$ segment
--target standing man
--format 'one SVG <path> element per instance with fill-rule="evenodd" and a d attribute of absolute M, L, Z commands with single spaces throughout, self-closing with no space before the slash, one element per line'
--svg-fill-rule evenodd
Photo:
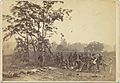
<path fill-rule="evenodd" d="M 59 67 L 60 61 L 60 56 L 59 51 L 56 55 L 56 61 L 57 67 Z"/>
<path fill-rule="evenodd" d="M 70 69 L 73 65 L 73 63 L 72 52 L 71 52 L 68 58 L 69 66 Z"/>
<path fill-rule="evenodd" d="M 77 52 L 74 52 L 73 57 L 72 55 L 73 61 L 73 65 L 76 69 L 77 68 L 77 64 L 78 65 L 76 61 L 77 61 Z"/>
<path fill-rule="evenodd" d="M 63 61 L 63 52 L 61 52 L 60 57 L 60 67 L 62 67 Z"/>
<path fill-rule="evenodd" d="M 38 58 L 39 62 L 39 66 L 42 67 L 43 65 L 43 56 L 40 54 Z"/>

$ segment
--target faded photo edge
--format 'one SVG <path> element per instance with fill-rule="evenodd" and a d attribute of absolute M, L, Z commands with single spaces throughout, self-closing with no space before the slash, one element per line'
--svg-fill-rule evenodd
<path fill-rule="evenodd" d="M 120 64 L 119 66 L 120 62 L 120 4 L 119 0 L 116 0 L 116 82 L 120 81 Z M 1 37 L 0 42 L 0 81 L 2 81 L 2 1 L 0 1 L 0 12 L 1 10 L 0 15 L 0 28 L 1 26 L 0 31 L 0 39 Z M 11 83 L 12 83 L 12 82 L 11 81 Z"/>

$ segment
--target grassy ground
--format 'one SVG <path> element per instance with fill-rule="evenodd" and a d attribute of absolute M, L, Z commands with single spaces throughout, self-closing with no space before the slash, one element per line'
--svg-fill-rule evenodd
<path fill-rule="evenodd" d="M 115 64 L 116 64 L 115 61 L 116 61 L 115 58 L 115 53 L 111 53 L 110 52 L 109 57 L 112 57 L 113 62 L 112 63 L 112 70 L 110 74 L 109 69 L 108 67 L 107 70 L 103 72 L 99 73 L 95 74 L 97 73 L 90 73 L 82 72 L 78 72 L 66 69 L 54 68 L 53 70 L 49 70 L 49 69 L 44 71 L 40 71 L 32 74 L 20 74 L 20 76 L 18 77 L 13 77 L 9 78 L 7 77 L 3 77 L 3 80 L 6 81 L 114 81 L 115 79 L 115 74 L 116 76 L 115 71 L 116 73 L 115 69 L 116 71 L 115 67 L 116 69 Z M 34 67 L 29 67 L 15 68 L 17 67 L 10 68 L 11 60 L 12 62 L 11 56 L 4 56 L 3 59 L 3 72 L 14 71 L 12 72 L 17 72 L 23 69 L 27 71 L 28 70 L 36 68 Z"/>
<path fill-rule="evenodd" d="M 107 73 L 101 74 L 86 73 L 81 72 L 77 72 L 64 69 L 57 69 L 55 70 L 47 70 L 43 72 L 43 71 L 38 72 L 33 74 L 21 74 L 20 77 L 5 78 L 2 79 L 5 81 L 102 81 L 100 80 L 109 81 L 107 80 L 112 81 L 114 80 L 114 76 L 111 74 L 105 74 Z"/>

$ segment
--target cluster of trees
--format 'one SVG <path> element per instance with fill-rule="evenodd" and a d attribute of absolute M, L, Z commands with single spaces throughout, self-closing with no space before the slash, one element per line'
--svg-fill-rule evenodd
<path fill-rule="evenodd" d="M 43 1 L 42 4 L 37 4 L 32 2 L 26 1 L 17 1 L 15 5 L 13 5 L 10 11 L 11 13 L 11 15 L 3 15 L 3 19 L 5 22 L 6 20 L 8 24 L 7 26 L 3 28 L 3 32 L 5 35 L 3 39 L 3 41 L 7 41 L 9 39 L 14 36 L 17 44 L 15 49 L 19 54 L 21 56 L 25 56 L 26 59 L 29 60 L 30 51 L 33 50 L 33 52 L 36 57 L 43 56 L 44 56 L 44 52 L 48 52 L 52 54 L 50 47 L 49 38 L 53 36 L 51 35 L 57 34 L 57 30 L 58 28 L 53 24 L 57 21 L 61 21 L 62 22 L 66 16 L 69 17 L 72 10 L 61 8 L 55 9 L 53 6 L 58 3 L 64 4 L 63 3 L 65 2 L 61 1 L 57 1 L 45 0 L 47 1 Z"/>
<path fill-rule="evenodd" d="M 50 55 L 53 55 L 53 52 L 60 51 L 71 51 L 90 52 L 100 52 L 104 50 L 104 46 L 102 43 L 96 42 L 91 42 L 88 44 L 75 43 L 71 44 L 67 43 L 63 37 L 61 43 L 59 44 L 58 44 L 55 42 L 54 42 L 50 44 L 49 40 L 53 35 L 58 33 L 58 27 L 57 27 L 53 24 L 57 21 L 63 22 L 64 19 L 67 15 L 67 18 L 71 18 L 70 13 L 71 15 L 72 10 L 69 9 L 59 8 L 58 9 L 54 8 L 54 5 L 58 3 L 64 4 L 63 3 L 65 2 L 61 1 L 57 1 L 45 0 L 47 1 L 43 1 L 42 4 L 37 4 L 32 2 L 26 1 L 17 1 L 16 4 L 13 5 L 10 11 L 11 13 L 11 15 L 3 15 L 3 21 L 7 21 L 8 25 L 5 27 L 3 29 L 4 36 L 3 41 L 8 41 L 10 38 L 15 37 L 16 43 L 15 53 L 19 56 L 21 57 L 21 56 L 29 62 L 29 57 L 31 52 L 32 52 L 36 60 L 38 57 L 42 56 L 44 57 L 46 53 Z M 63 36 L 64 38 L 64 35 L 63 34 L 59 34 Z"/>
<path fill-rule="evenodd" d="M 104 51 L 104 44 L 96 41 L 90 42 L 89 44 L 75 43 L 70 44 L 68 43 L 67 42 L 65 39 L 63 39 L 60 44 L 58 44 L 55 42 L 51 43 L 51 48 L 53 52 L 56 51 L 70 51 L 83 52 L 100 52 Z"/>

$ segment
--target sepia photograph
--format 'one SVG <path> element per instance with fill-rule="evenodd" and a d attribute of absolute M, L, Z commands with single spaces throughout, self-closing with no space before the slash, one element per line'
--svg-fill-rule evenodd
<path fill-rule="evenodd" d="M 41 82 L 48 81 L 105 81 L 116 81 L 116 8 L 117 0 L 2 0 L 2 41 L 3 39 L 2 46 L 2 80 L 5 81 L 43 81 Z"/>

